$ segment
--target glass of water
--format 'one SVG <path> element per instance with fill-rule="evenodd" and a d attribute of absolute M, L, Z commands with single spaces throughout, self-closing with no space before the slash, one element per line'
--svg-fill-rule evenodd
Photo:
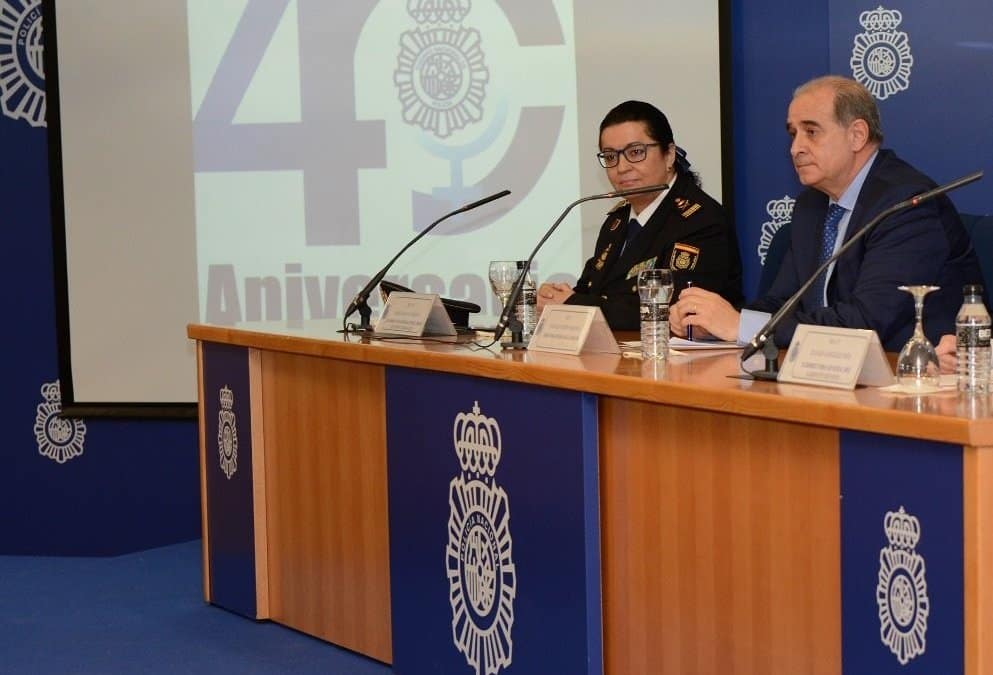
<path fill-rule="evenodd" d="M 915 317 L 915 326 L 913 334 L 902 349 L 898 357 L 896 367 L 899 384 L 914 388 L 937 388 L 940 382 L 939 361 L 934 347 L 925 335 L 923 328 L 923 309 L 924 299 L 927 294 L 940 288 L 936 286 L 918 285 L 900 286 L 897 289 L 910 293 L 914 299 Z"/>
<path fill-rule="evenodd" d="M 510 260 L 496 260 L 489 263 L 489 278 L 492 289 L 499 301 L 501 311 L 505 306 L 518 276 L 518 261 Z"/>

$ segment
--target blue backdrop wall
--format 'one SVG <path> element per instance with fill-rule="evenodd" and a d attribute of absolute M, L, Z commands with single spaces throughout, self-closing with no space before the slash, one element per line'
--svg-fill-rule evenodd
<path fill-rule="evenodd" d="M 993 115 L 993 101 L 988 94 L 993 80 L 993 5 L 987 0 L 953 0 L 947 3 L 889 2 L 882 4 L 852 0 L 820 0 L 810 3 L 733 1 L 733 72 L 735 215 L 741 241 L 747 295 L 752 298 L 761 272 L 766 248 L 774 232 L 791 217 L 793 202 L 800 189 L 788 157 L 788 143 L 784 121 L 793 88 L 808 79 L 829 72 L 857 78 L 874 94 L 880 109 L 885 136 L 885 144 L 941 184 L 983 168 L 987 178 L 949 195 L 962 213 L 990 214 L 990 171 L 993 167 L 993 136 L 987 130 Z"/>
<path fill-rule="evenodd" d="M 0 554 L 36 553 L 102 555 L 141 549 L 197 538 L 200 532 L 199 487 L 195 423 L 190 422 L 60 418 L 61 403 L 56 340 L 52 236 L 50 215 L 44 85 L 40 54 L 42 36 L 39 0 L 4 0 L 0 24 L 0 223 L 8 237 L 0 255 L 7 280 L 5 296 L 8 312 L 3 331 L 3 404 L 0 408 L 0 426 L 4 436 L 0 450 Z"/>
<path fill-rule="evenodd" d="M 3 336 L 5 404 L 0 409 L 0 424 L 6 441 L 0 445 L 0 507 L 5 515 L 0 538 L 0 553 L 110 554 L 199 537 L 199 494 L 196 427 L 193 422 L 60 418 L 54 309 L 53 263 L 43 85 L 39 0 L 3 0 L 13 10 L 0 17 L 0 223 L 8 234 L 2 255 L 6 277 L 8 316 Z M 918 3 L 859 4 L 850 0 L 816 0 L 808 4 L 781 0 L 732 1 L 732 60 L 735 214 L 745 266 L 746 294 L 753 295 L 768 239 L 788 218 L 799 187 L 789 161 L 784 118 L 793 87 L 807 79 L 828 72 L 861 76 L 878 93 L 888 143 L 940 183 L 989 165 L 993 140 L 986 131 L 993 102 L 988 95 L 993 74 L 993 8 L 987 0 L 956 0 L 927 8 Z M 987 185 L 981 183 L 952 195 L 962 211 L 988 212 Z"/>

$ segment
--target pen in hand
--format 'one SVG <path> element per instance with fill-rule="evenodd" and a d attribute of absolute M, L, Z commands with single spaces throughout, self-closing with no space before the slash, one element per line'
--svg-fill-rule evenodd
<path fill-rule="evenodd" d="M 686 338 L 689 342 L 693 340 L 693 326 L 688 324 L 686 327 Z M 693 283 L 692 281 L 686 281 L 686 288 L 692 287 Z"/>

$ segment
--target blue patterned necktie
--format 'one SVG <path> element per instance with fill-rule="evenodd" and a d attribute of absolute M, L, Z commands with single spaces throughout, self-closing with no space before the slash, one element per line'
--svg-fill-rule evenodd
<path fill-rule="evenodd" d="M 622 255 L 627 249 L 640 232 L 642 228 L 642 226 L 636 218 L 631 218 L 628 222 L 626 232 L 625 242 L 622 248 Z"/>
<path fill-rule="evenodd" d="M 821 247 L 818 260 L 818 267 L 824 264 L 833 254 L 838 234 L 838 225 L 847 209 L 836 203 L 830 205 L 823 226 Z M 814 297 L 818 306 L 825 306 L 825 289 L 827 278 L 827 269 L 818 278 L 814 285 Z"/>

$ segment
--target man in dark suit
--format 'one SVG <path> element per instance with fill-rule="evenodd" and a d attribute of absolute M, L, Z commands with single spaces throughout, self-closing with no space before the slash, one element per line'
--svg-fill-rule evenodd
<path fill-rule="evenodd" d="M 788 110 L 786 126 L 792 141 L 790 152 L 800 182 L 808 188 L 797 198 L 792 217 L 790 245 L 769 292 L 740 313 L 716 295 L 694 287 L 682 293 L 671 311 L 672 332 L 683 335 L 687 326 L 697 326 L 722 339 L 746 342 L 840 245 L 886 208 L 936 186 L 934 182 L 889 151 L 880 148 L 883 138 L 876 102 L 864 87 L 852 79 L 827 75 L 798 87 Z M 934 343 L 942 333 L 953 332 L 963 285 L 981 278 L 977 259 L 969 238 L 951 201 L 945 195 L 888 217 L 837 260 L 806 292 L 793 315 L 785 318 L 774 334 L 775 345 L 787 346 L 798 323 L 874 329 L 887 351 L 899 351 L 912 333 L 914 322 L 913 301 L 908 293 L 898 290 L 899 285 L 926 284 L 941 287 L 927 297 L 924 327 Z"/>
<path fill-rule="evenodd" d="M 612 329 L 635 330 L 639 328 L 639 301 L 636 287 L 638 271 L 650 268 L 672 268 L 676 288 L 684 287 L 689 283 L 711 290 L 735 306 L 741 302 L 741 264 L 734 229 L 728 222 L 721 206 L 701 189 L 683 151 L 674 144 L 672 129 L 665 115 L 651 104 L 628 100 L 612 109 L 601 123 L 598 158 L 614 188 L 620 190 L 663 184 L 669 185 L 668 190 L 632 196 L 612 208 L 600 230 L 593 255 L 587 262 L 575 288 L 561 283 L 542 284 L 538 292 L 538 308 L 557 303 L 599 306 Z"/>

